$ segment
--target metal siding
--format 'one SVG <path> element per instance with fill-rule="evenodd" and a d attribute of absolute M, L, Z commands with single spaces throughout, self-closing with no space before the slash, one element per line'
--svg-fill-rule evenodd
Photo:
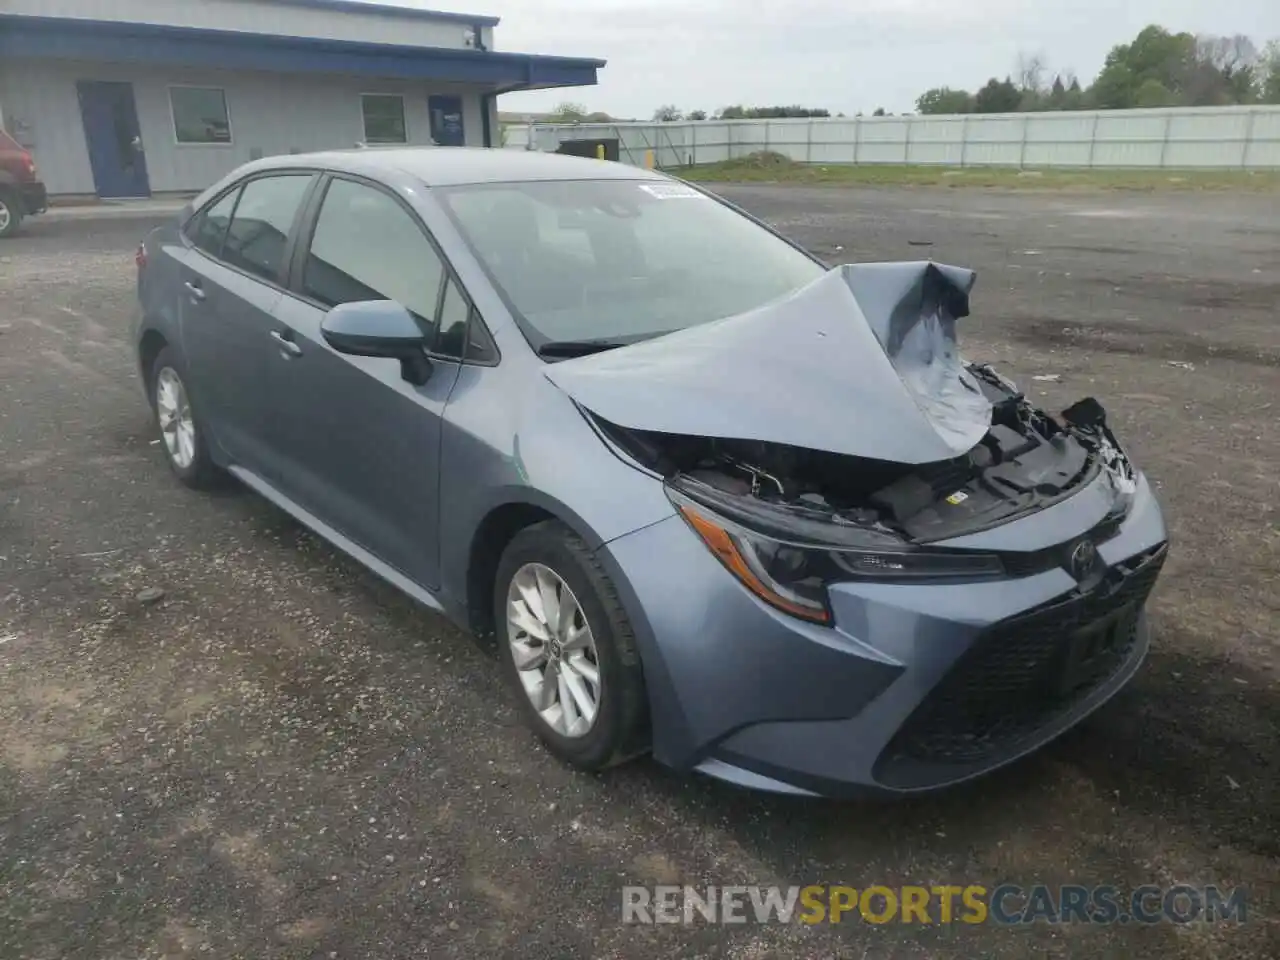
<path fill-rule="evenodd" d="M 1251 168 L 1272 167 L 1280 167 L 1280 109 L 1255 108 L 1251 111 L 1252 117 L 1250 125 L 1251 138 L 1246 150 L 1245 165 Z"/>
<path fill-rule="evenodd" d="M 645 150 L 656 145 L 659 165 L 685 164 L 682 156 L 695 156 L 698 164 L 740 158 L 768 148 L 805 163 L 900 163 L 981 166 L 1228 168 L 1264 169 L 1280 167 L 1280 106 L 1235 107 L 985 115 L 881 117 L 611 124 L 592 126 L 592 136 L 613 136 L 623 140 L 623 162 L 643 163 Z M 537 124 L 530 135 L 538 150 L 554 150 L 560 140 L 585 136 L 586 126 L 564 126 Z"/>
<path fill-rule="evenodd" d="M 655 142 L 659 159 L 654 159 L 659 166 L 680 166 L 688 164 L 692 153 L 693 136 L 690 127 L 686 125 L 664 124 L 658 127 Z"/>
<path fill-rule="evenodd" d="M 364 13 L 346 8 L 334 9 L 239 0 L 91 0 L 8 0 L 4 13 L 37 16 L 168 25 L 204 29 L 245 31 L 253 33 L 464 49 L 465 25 L 452 20 L 434 21 L 415 15 L 396 16 L 382 9 Z"/>
<path fill-rule="evenodd" d="M 699 163 L 720 162 L 729 159 L 729 128 L 727 124 L 700 124 L 697 133 L 697 158 Z"/>
<path fill-rule="evenodd" d="M 1077 143 L 1057 141 L 1053 142 L 1028 142 L 1024 152 L 1023 164 L 1028 167 L 1086 167 L 1090 165 L 1090 146 L 1088 142 Z"/>
<path fill-rule="evenodd" d="M 234 168 L 257 157 L 353 146 L 363 138 L 360 93 L 392 93 L 404 95 L 407 131 L 410 144 L 429 144 L 428 97 L 433 93 L 462 95 L 468 145 L 482 145 L 479 88 L 446 84 L 422 85 L 404 81 L 346 77 L 321 77 L 133 67 L 115 64 L 52 62 L 28 62 L 6 69 L 6 114 L 28 121 L 34 144 L 33 152 L 51 194 L 93 194 L 94 188 L 74 85 L 80 79 L 130 81 L 133 85 L 153 192 L 198 191 Z M 233 142 L 227 145 L 176 144 L 168 92 L 170 85 L 213 86 L 226 91 Z"/>
<path fill-rule="evenodd" d="M 861 120 L 856 119 L 846 119 L 824 120 L 813 123 L 810 127 L 814 140 L 811 153 L 811 162 L 820 163 L 853 163 L 860 136 Z"/>
<path fill-rule="evenodd" d="M 952 117 L 929 117 L 911 127 L 909 162 L 915 164 L 959 164 L 962 158 L 964 118 Z"/>
<path fill-rule="evenodd" d="M 76 74 L 58 72 L 50 65 L 10 62 L 0 62 L 4 90 L 6 125 L 24 145 L 30 147 L 44 181 L 52 193 L 94 194 L 95 189 L 75 86 Z"/>
<path fill-rule="evenodd" d="M 730 126 L 730 159 L 735 159 L 747 156 L 751 153 L 764 147 L 763 138 L 760 133 L 763 127 L 763 122 L 754 122 L 750 124 L 735 123 Z"/>

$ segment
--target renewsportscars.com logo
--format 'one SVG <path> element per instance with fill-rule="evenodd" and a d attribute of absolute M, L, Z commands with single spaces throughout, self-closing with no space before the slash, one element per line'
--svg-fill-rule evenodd
<path fill-rule="evenodd" d="M 969 885 L 901 886 L 873 885 L 862 888 L 838 885 L 813 885 L 802 887 L 754 886 L 629 886 L 622 888 L 622 922 L 648 924 L 840 923 L 845 922 L 931 924 L 1136 924 L 1247 921 L 1247 897 L 1244 888 L 1223 890 L 1213 885 L 1140 886 L 1126 892 L 1113 885 Z"/>

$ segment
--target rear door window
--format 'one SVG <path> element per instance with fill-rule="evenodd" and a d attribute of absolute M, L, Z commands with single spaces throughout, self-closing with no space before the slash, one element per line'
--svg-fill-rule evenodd
<path fill-rule="evenodd" d="M 288 174 L 259 178 L 249 181 L 243 189 L 222 246 L 222 259 L 229 264 L 270 282 L 280 282 L 288 239 L 299 209 L 313 177 L 309 174 Z"/>

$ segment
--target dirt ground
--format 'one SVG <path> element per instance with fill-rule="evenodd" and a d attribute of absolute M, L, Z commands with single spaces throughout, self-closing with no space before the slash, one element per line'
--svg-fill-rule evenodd
<path fill-rule="evenodd" d="M 166 473 L 125 342 L 141 218 L 33 221 L 23 238 L 0 244 L 0 956 L 6 959 L 226 958 L 591 957 L 1272 957 L 1280 955 L 1280 527 L 1280 197 L 1225 194 L 1124 195 L 723 185 L 718 189 L 831 261 L 932 258 L 976 267 L 975 313 L 960 329 L 968 356 L 992 361 L 1055 409 L 1087 394 L 1102 397 L 1136 461 L 1151 474 L 1166 507 L 1174 550 L 1152 601 L 1154 650 L 1132 687 L 1078 730 L 1031 759 L 966 789 L 900 804 L 814 802 L 755 795 L 639 761 L 599 778 L 572 773 L 540 750 L 512 711 L 493 662 L 461 633 L 413 605 L 246 491 L 208 497 L 185 491 Z M 1244 885 L 1250 892 L 1246 924 L 1026 926 L 622 926 L 622 884 L 1003 883 Z M 147 587 L 164 591 L 158 603 L 138 599 Z"/>

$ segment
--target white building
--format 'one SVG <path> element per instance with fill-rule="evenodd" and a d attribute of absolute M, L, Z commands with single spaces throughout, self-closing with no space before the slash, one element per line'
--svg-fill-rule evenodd
<path fill-rule="evenodd" d="M 33 153 L 50 194 L 138 197 L 199 190 L 242 163 L 263 156 L 369 144 L 501 146 L 495 97 L 508 91 L 594 84 L 604 61 L 498 52 L 493 38 L 496 18 L 341 0 L 6 0 L 0 6 L 0 124 Z"/>

